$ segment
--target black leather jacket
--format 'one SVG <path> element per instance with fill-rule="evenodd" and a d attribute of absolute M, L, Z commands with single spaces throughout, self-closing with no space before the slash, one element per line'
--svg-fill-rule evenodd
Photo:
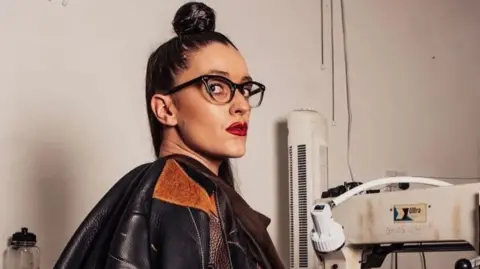
<path fill-rule="evenodd" d="M 216 209 L 222 225 L 223 237 L 228 246 L 229 269 L 257 269 L 259 264 L 262 269 L 273 269 L 255 240 L 230 213 L 228 201 L 223 193 L 203 174 L 183 163 L 172 160 L 160 159 L 154 162 L 137 167 L 121 179 L 102 199 L 90 213 L 71 238 L 53 269 L 95 268 L 168 269 L 206 269 L 210 268 L 227 269 L 217 267 L 209 261 L 210 244 L 209 235 L 209 208 L 201 194 L 215 195 Z M 171 161 L 180 164 L 181 170 L 172 171 Z M 163 175 L 166 180 L 161 181 Z"/>

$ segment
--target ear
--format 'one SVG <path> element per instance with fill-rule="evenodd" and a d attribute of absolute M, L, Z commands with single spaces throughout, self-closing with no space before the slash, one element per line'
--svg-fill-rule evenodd
<path fill-rule="evenodd" d="M 176 115 L 176 110 L 172 99 L 170 95 L 155 94 L 151 100 L 151 107 L 153 112 L 158 120 L 164 125 L 172 127 L 177 125 L 178 121 Z"/>

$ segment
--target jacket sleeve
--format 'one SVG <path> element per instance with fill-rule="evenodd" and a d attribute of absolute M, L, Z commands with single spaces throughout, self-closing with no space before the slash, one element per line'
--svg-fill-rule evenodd
<path fill-rule="evenodd" d="M 153 199 L 151 208 L 150 221 L 150 255 L 152 263 L 152 269 L 207 269 L 209 260 L 209 226 L 208 218 L 203 220 L 207 215 L 194 209 L 186 207 L 178 206 L 159 200 Z"/>
<path fill-rule="evenodd" d="M 116 226 L 121 218 L 124 207 L 128 203 L 128 199 L 139 184 L 141 179 L 151 164 L 143 164 L 132 170 L 119 180 L 94 207 L 76 230 L 53 267 L 55 269 L 103 268 L 104 266 L 106 253 L 110 244 L 109 240 L 110 236 L 116 228 Z"/>

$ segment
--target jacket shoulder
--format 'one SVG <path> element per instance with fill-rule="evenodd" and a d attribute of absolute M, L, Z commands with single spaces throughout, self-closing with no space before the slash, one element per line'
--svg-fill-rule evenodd
<path fill-rule="evenodd" d="M 180 206 L 198 209 L 208 214 L 216 214 L 216 209 L 215 204 L 209 194 L 203 187 L 190 177 L 176 161 L 172 159 L 168 159 L 165 164 L 155 186 L 153 194 L 153 198 L 161 201 Z"/>

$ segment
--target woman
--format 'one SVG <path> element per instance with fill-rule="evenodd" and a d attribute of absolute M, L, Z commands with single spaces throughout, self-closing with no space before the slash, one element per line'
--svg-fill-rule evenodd
<path fill-rule="evenodd" d="M 78 229 L 62 254 L 55 268 L 155 268 L 181 269 L 207 268 L 232 269 L 284 269 L 266 229 L 270 220 L 252 209 L 235 191 L 229 158 L 243 157 L 251 109 L 261 104 L 265 87 L 251 78 L 243 58 L 232 42 L 222 34 L 215 31 L 215 12 L 205 4 L 192 2 L 184 5 L 178 10 L 173 22 L 174 30 L 178 35 L 162 45 L 149 57 L 146 79 L 146 92 L 147 110 L 157 161 L 137 167 L 118 182 L 97 205 Z"/>

